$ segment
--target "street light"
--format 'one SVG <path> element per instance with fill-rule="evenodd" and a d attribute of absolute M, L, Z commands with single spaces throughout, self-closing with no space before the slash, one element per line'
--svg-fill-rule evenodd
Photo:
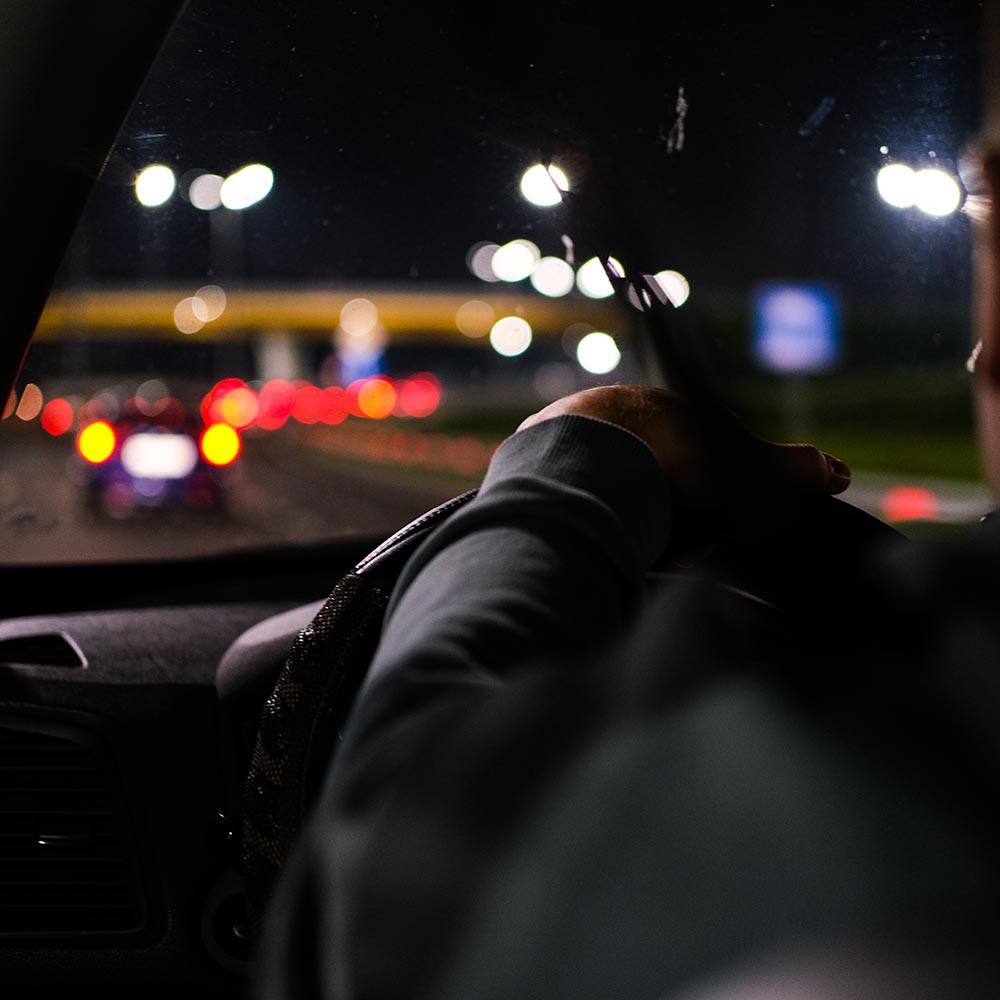
<path fill-rule="evenodd" d="M 893 163 L 881 167 L 876 178 L 876 187 L 882 199 L 891 206 L 901 209 L 915 207 L 932 217 L 944 217 L 956 211 L 961 203 L 962 191 L 957 181 L 946 171 L 935 167 L 916 170 L 904 163 Z"/>
<path fill-rule="evenodd" d="M 245 166 L 224 178 L 217 174 L 206 172 L 197 174 L 188 186 L 187 198 L 194 207 L 210 211 L 222 206 L 232 210 L 242 210 L 262 200 L 272 189 L 274 177 L 272 170 L 264 164 L 254 163 Z M 137 198 L 143 206 L 152 207 L 166 203 L 174 193 L 177 184 L 174 172 L 170 167 L 162 164 L 153 164 L 143 169 L 137 174 L 134 185 Z"/>
<path fill-rule="evenodd" d="M 527 169 L 523 175 L 520 184 L 521 193 L 531 203 L 541 207 L 549 207 L 561 204 L 564 194 L 569 191 L 569 182 L 567 176 L 557 165 L 538 163 Z"/>
<path fill-rule="evenodd" d="M 154 207 L 164 204 L 172 195 L 176 186 L 175 176 L 171 168 L 161 164 L 155 164 L 145 168 L 137 174 L 135 181 L 135 188 L 136 196 L 140 203 L 147 207 Z"/>
<path fill-rule="evenodd" d="M 265 198 L 273 186 L 273 171 L 265 165 L 256 162 L 239 169 L 224 180 L 219 191 L 222 206 L 232 210 L 239 210 L 247 208 Z"/>

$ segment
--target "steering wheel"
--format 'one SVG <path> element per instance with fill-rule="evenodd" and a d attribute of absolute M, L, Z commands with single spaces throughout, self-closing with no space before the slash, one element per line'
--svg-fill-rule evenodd
<path fill-rule="evenodd" d="M 741 533 L 739 539 L 718 543 L 686 571 L 738 591 L 814 625 L 829 619 L 838 620 L 848 606 L 865 598 L 860 587 L 870 555 L 885 545 L 906 540 L 906 536 L 886 522 L 842 498 L 820 493 L 777 498 Z M 656 567 L 660 571 L 674 568 L 661 562 Z"/>
<path fill-rule="evenodd" d="M 361 560 L 339 582 L 307 626 L 299 632 L 261 713 L 242 802 L 241 873 L 251 935 L 259 930 L 269 895 L 314 801 L 379 640 L 385 609 L 399 573 L 419 542 L 477 494 L 475 488 L 446 501 L 400 529 Z M 813 619 L 841 608 L 855 593 L 856 575 L 871 548 L 902 535 L 888 524 L 835 496 L 812 495 L 777 502 L 738 543 L 717 546 L 689 571 L 784 612 Z M 661 563 L 656 570 L 675 571 Z"/>

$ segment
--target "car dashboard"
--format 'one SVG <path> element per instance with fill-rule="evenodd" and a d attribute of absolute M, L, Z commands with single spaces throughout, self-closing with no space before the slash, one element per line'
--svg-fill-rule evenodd
<path fill-rule="evenodd" d="M 87 610 L 67 610 L 58 594 L 50 596 L 51 613 L 15 615 L 0 622 L 0 831 L 0 937 L 7 994 L 64 995 L 67 984 L 147 995 L 210 986 L 216 995 L 241 995 L 250 957 L 239 870 L 239 813 L 257 717 L 296 636 L 322 605 L 327 591 L 356 560 L 365 542 L 354 541 L 322 556 L 267 553 L 254 591 L 226 600 L 222 577 L 212 578 L 206 563 L 114 568 L 97 577 L 115 581 L 102 591 L 92 566 L 67 572 L 67 578 L 91 579 L 91 605 Z M 170 576 L 199 579 L 207 597 L 174 604 Z M 118 607 L 100 607 L 124 582 L 145 577 L 159 581 L 155 587 L 136 585 Z M 245 580 L 244 558 L 225 571 Z"/>

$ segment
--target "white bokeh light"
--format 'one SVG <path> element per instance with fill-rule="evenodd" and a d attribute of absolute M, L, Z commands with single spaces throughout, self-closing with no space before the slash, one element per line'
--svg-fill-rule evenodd
<path fill-rule="evenodd" d="M 675 270 L 665 270 L 657 273 L 654 277 L 662 290 L 674 307 L 679 307 L 687 301 L 690 295 L 690 284 L 687 278 L 681 273 Z"/>
<path fill-rule="evenodd" d="M 551 164 L 547 167 L 539 163 L 526 170 L 520 182 L 520 189 L 526 200 L 541 207 L 549 207 L 561 203 L 563 194 L 569 191 L 569 182 L 564 172 L 558 167 Z"/>
<path fill-rule="evenodd" d="M 198 459 L 197 446 L 187 434 L 163 433 L 135 433 L 128 437 L 121 447 L 121 463 L 128 473 L 137 478 L 162 479 L 184 479 L 195 469 Z"/>
<path fill-rule="evenodd" d="M 205 285 L 197 290 L 195 297 L 202 305 L 205 321 L 208 322 L 219 318 L 225 310 L 227 299 L 225 291 L 219 285 Z"/>
<path fill-rule="evenodd" d="M 199 332 L 204 326 L 207 320 L 208 314 L 206 303 L 196 296 L 188 296 L 179 301 L 175 307 L 173 317 L 175 325 L 180 332 L 186 334 L 193 334 Z"/>
<path fill-rule="evenodd" d="M 916 172 L 915 180 L 914 204 L 928 215 L 939 217 L 950 215 L 958 208 L 962 198 L 961 190 L 954 178 L 944 171 L 936 168 L 927 168 Z"/>
<path fill-rule="evenodd" d="M 493 326 L 490 332 L 490 344 L 496 352 L 506 357 L 514 357 L 525 352 L 531 344 L 532 338 L 532 330 L 530 324 L 520 316 L 506 316 L 497 321 Z"/>
<path fill-rule="evenodd" d="M 573 289 L 575 281 L 575 274 L 572 267 L 566 261 L 556 257 L 543 257 L 536 265 L 530 276 L 530 282 L 537 292 L 550 297 L 561 297 L 566 295 Z"/>
<path fill-rule="evenodd" d="M 529 277 L 542 257 L 538 247 L 530 241 L 523 239 L 515 239 L 501 246 L 494 253 L 491 260 L 492 271 L 500 280 L 508 282 L 517 282 Z"/>
<path fill-rule="evenodd" d="M 170 167 L 160 164 L 145 167 L 137 176 L 135 182 L 136 196 L 141 204 L 148 207 L 153 207 L 164 204 L 173 194 L 176 184 L 175 174 Z"/>
<path fill-rule="evenodd" d="M 271 191 L 273 184 L 273 173 L 270 168 L 262 164 L 250 164 L 235 172 L 225 179 L 220 188 L 220 196 L 222 205 L 229 209 L 236 210 L 245 209 L 262 200 Z"/>
<path fill-rule="evenodd" d="M 601 260 L 594 256 L 582 264 L 576 274 L 576 285 L 583 294 L 591 298 L 605 298 L 613 294 L 614 290 L 608 278 Z M 608 258 L 611 264 L 619 273 L 623 270 L 620 262 L 613 258 Z"/>
<path fill-rule="evenodd" d="M 218 208 L 222 203 L 221 191 L 224 179 L 221 175 L 205 173 L 194 178 L 188 188 L 188 199 L 193 206 L 201 210 L 208 211 Z"/>
<path fill-rule="evenodd" d="M 484 241 L 474 245 L 468 252 L 466 258 L 467 267 L 473 275 L 481 280 L 489 282 L 495 282 L 499 280 L 492 267 L 493 256 L 499 248 L 498 244 L 488 241 Z"/>
<path fill-rule="evenodd" d="M 908 166 L 901 163 L 894 163 L 882 167 L 877 174 L 876 183 L 877 189 L 883 200 L 894 207 L 901 208 L 909 208 L 915 204 L 916 192 L 916 173 Z"/>
<path fill-rule="evenodd" d="M 578 344 L 576 352 L 579 363 L 585 370 L 593 374 L 607 374 L 616 368 L 620 362 L 621 354 L 614 339 L 608 334 L 600 331 L 595 331 L 585 335 Z"/>
<path fill-rule="evenodd" d="M 340 328 L 348 334 L 354 337 L 364 337 L 371 333 L 378 323 L 378 311 L 374 303 L 365 298 L 356 298 L 345 303 L 340 314 Z"/>
<path fill-rule="evenodd" d="M 915 170 L 905 164 L 895 163 L 883 167 L 877 175 L 876 184 L 880 195 L 888 204 L 901 209 L 916 207 L 926 214 L 935 217 L 949 216 L 958 209 L 962 200 L 962 190 L 957 180 L 946 171 L 936 167 L 931 167 Z"/>

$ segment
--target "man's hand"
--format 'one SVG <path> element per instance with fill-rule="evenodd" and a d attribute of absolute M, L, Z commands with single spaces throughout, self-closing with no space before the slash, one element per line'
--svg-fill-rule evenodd
<path fill-rule="evenodd" d="M 808 444 L 777 444 L 752 435 L 731 414 L 704 414 L 694 405 L 668 390 L 638 385 L 617 385 L 588 389 L 563 397 L 523 420 L 517 431 L 557 416 L 574 414 L 599 419 L 618 425 L 643 440 L 652 451 L 668 481 L 676 507 L 677 527 L 685 536 L 674 541 L 685 551 L 699 550 L 714 540 L 740 533 L 748 514 L 759 515 L 776 498 L 808 493 L 838 494 L 848 487 L 852 476 L 846 463 Z"/>

